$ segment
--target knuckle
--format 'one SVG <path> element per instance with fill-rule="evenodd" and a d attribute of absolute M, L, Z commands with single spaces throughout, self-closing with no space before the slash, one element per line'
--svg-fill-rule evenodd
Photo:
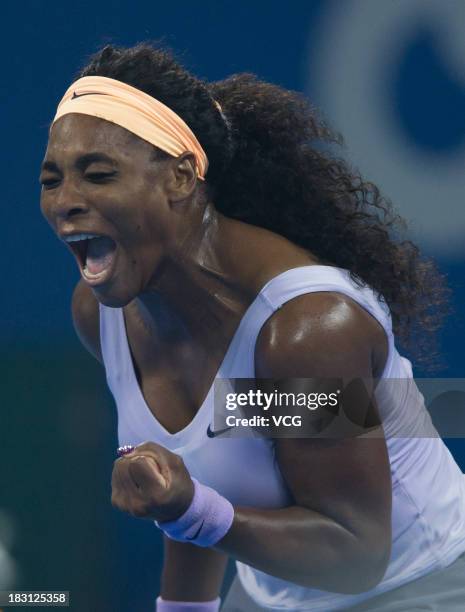
<path fill-rule="evenodd" d="M 148 503 L 144 501 L 145 502 L 138 502 L 132 505 L 131 514 L 139 518 L 142 518 L 148 515 L 150 511 L 150 508 Z"/>
<path fill-rule="evenodd" d="M 111 503 L 113 507 L 120 509 L 122 507 L 120 502 L 119 495 L 115 492 L 113 492 L 111 496 Z"/>
<path fill-rule="evenodd" d="M 142 451 L 146 450 L 157 451 L 159 447 L 158 446 L 158 445 L 153 442 L 149 441 L 147 441 L 140 444 L 135 447 L 135 451 Z"/>
<path fill-rule="evenodd" d="M 184 467 L 184 461 L 182 457 L 180 455 L 174 454 L 172 458 L 173 465 L 177 468 L 179 469 Z"/>
<path fill-rule="evenodd" d="M 121 457 L 116 460 L 115 461 L 113 465 L 113 473 L 117 472 L 121 469 L 124 464 L 126 458 L 124 457 L 125 456 Z"/>

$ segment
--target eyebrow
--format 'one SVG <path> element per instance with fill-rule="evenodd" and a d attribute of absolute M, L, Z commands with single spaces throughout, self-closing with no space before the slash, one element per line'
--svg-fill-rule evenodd
<path fill-rule="evenodd" d="M 88 166 L 92 163 L 101 162 L 108 163 L 112 165 L 116 165 L 116 160 L 109 156 L 104 153 L 96 152 L 92 152 L 80 156 L 75 160 L 74 165 L 82 170 Z M 45 160 L 42 164 L 41 169 L 47 171 L 57 171 L 59 170 L 58 166 L 56 162 L 52 160 Z"/>

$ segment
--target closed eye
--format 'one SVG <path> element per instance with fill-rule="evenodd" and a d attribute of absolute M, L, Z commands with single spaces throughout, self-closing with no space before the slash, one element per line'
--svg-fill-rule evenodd
<path fill-rule="evenodd" d="M 57 177 L 51 177 L 49 178 L 41 178 L 40 177 L 39 182 L 44 189 L 50 189 L 55 187 L 60 183 L 61 179 Z"/>
<path fill-rule="evenodd" d="M 85 178 L 93 182 L 102 183 L 100 182 L 105 182 L 113 178 L 117 174 L 116 170 L 111 172 L 88 172 L 85 174 Z"/>

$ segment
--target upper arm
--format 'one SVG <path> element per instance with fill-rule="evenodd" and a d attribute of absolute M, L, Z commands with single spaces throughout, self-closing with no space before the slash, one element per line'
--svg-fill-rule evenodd
<path fill-rule="evenodd" d="M 103 359 L 100 346 L 99 313 L 99 305 L 90 288 L 81 279 L 76 286 L 72 298 L 72 316 L 75 329 L 78 336 L 85 348 L 101 363 L 103 363 Z"/>
<path fill-rule="evenodd" d="M 342 436 L 337 439 L 322 436 L 302 438 L 275 438 L 276 458 L 284 478 L 297 504 L 322 514 L 336 521 L 350 531 L 369 547 L 376 548 L 381 556 L 387 557 L 391 540 L 391 481 L 389 459 L 381 427 L 378 435 L 370 438 Z M 255 360 L 257 377 L 279 379 L 293 378 L 338 379 L 347 382 L 361 377 L 367 387 L 373 376 L 373 345 L 380 341 L 379 323 L 349 298 L 328 292 L 306 295 L 288 302 L 270 318 L 261 331 L 256 346 Z M 349 410 L 357 411 L 357 397 L 351 399 Z"/>

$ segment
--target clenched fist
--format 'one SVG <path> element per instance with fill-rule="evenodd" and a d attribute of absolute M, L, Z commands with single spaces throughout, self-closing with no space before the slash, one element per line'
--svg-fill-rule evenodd
<path fill-rule="evenodd" d="M 181 457 L 154 442 L 146 442 L 139 445 L 131 452 L 117 459 L 114 464 L 112 476 L 112 505 L 122 511 L 127 512 L 136 517 L 145 518 L 161 522 L 175 520 L 181 516 L 188 508 L 193 498 L 194 492 L 194 485 Z"/>

